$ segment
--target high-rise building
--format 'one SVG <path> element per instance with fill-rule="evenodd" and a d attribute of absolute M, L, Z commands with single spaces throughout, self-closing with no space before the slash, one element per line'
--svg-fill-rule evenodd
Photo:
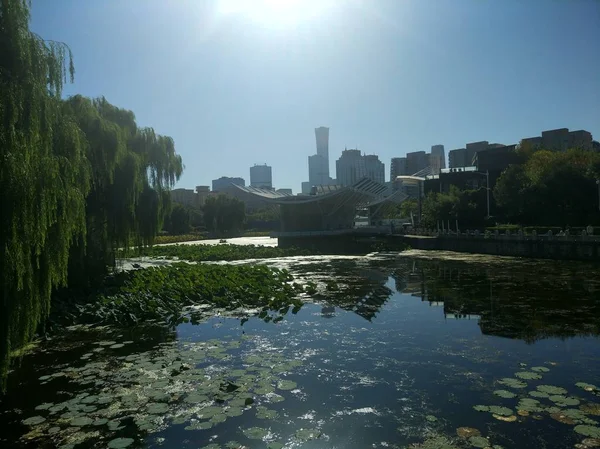
<path fill-rule="evenodd" d="M 412 152 L 406 154 L 407 162 L 407 171 L 410 176 L 426 168 L 429 164 L 429 159 L 427 153 L 424 151 L 418 151 Z"/>
<path fill-rule="evenodd" d="M 260 188 L 272 189 L 272 168 L 266 164 L 260 165 L 255 164 L 253 167 L 250 167 L 250 186 Z"/>
<path fill-rule="evenodd" d="M 587 150 L 593 150 L 593 141 L 591 133 L 585 130 L 569 131 L 566 127 L 558 129 L 543 131 L 541 137 L 537 137 L 525 138 L 521 140 L 522 144 L 527 145 L 533 148 L 541 148 L 554 151 L 565 151 L 572 148 L 577 148 Z"/>
<path fill-rule="evenodd" d="M 316 154 L 308 157 L 309 171 L 309 181 L 311 184 L 311 186 L 320 185 L 329 185 L 330 183 L 329 171 L 328 162 L 321 154 Z"/>
<path fill-rule="evenodd" d="M 397 157 L 391 159 L 390 170 L 390 181 L 394 181 L 397 176 L 403 176 L 408 174 L 407 169 L 407 157 Z"/>
<path fill-rule="evenodd" d="M 217 192 L 222 191 L 228 188 L 233 184 L 243 186 L 245 186 L 245 179 L 238 177 L 222 177 L 212 181 L 212 191 Z"/>
<path fill-rule="evenodd" d="M 439 144 L 437 145 L 433 145 L 431 148 L 431 157 L 435 156 L 440 162 L 440 169 L 442 169 L 446 168 L 446 161 L 444 145 Z"/>
<path fill-rule="evenodd" d="M 311 186 L 320 185 L 327 185 L 331 184 L 329 168 L 329 128 L 325 127 L 315 128 L 315 134 L 317 154 L 309 156 L 308 162 L 309 166 L 309 180 Z"/>
<path fill-rule="evenodd" d="M 449 168 L 454 168 L 463 167 L 467 166 L 466 162 L 467 158 L 467 153 L 465 147 L 460 149 L 455 149 L 450 151 L 448 156 L 449 160 Z"/>
<path fill-rule="evenodd" d="M 336 168 L 337 184 L 343 186 L 349 186 L 366 176 L 365 160 L 361 153 L 358 149 L 353 149 L 349 150 L 345 149 L 340 157 L 336 162 Z"/>
<path fill-rule="evenodd" d="M 383 184 L 385 183 L 385 164 L 378 159 L 380 158 L 376 155 L 363 155 L 365 166 L 365 176 L 370 179 L 376 182 Z"/>
<path fill-rule="evenodd" d="M 310 182 L 306 181 L 305 181 L 301 183 L 301 191 L 303 195 L 307 195 L 311 193 L 311 188 L 312 186 Z"/>
<path fill-rule="evenodd" d="M 474 156 L 476 152 L 480 151 L 484 151 L 488 149 L 489 143 L 488 141 L 479 141 L 477 142 L 467 143 L 466 145 L 465 166 L 472 166 L 472 161 Z"/>

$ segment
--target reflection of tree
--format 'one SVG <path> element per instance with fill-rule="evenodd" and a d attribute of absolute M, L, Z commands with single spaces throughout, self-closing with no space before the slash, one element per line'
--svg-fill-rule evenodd
<path fill-rule="evenodd" d="M 457 318 L 475 315 L 480 317 L 479 325 L 484 334 L 520 339 L 530 342 L 549 337 L 565 337 L 600 334 L 600 322 L 597 318 L 600 314 L 600 271 L 596 268 L 581 264 L 560 264 L 536 261 L 497 264 L 470 263 L 442 260 L 420 260 L 416 263 L 423 282 L 421 298 L 430 302 L 443 302 L 445 315 Z M 410 277 L 403 276 L 410 289 Z"/>

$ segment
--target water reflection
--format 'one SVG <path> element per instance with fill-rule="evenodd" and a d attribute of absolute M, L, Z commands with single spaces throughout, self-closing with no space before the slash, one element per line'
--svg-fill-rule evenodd
<path fill-rule="evenodd" d="M 323 262 L 292 264 L 288 267 L 294 274 L 312 280 L 336 279 L 337 285 L 334 290 L 324 289 L 313 300 L 353 312 L 369 321 L 373 320 L 393 294 L 393 290 L 419 298 L 433 306 L 441 306 L 447 319 L 478 319 L 482 334 L 523 340 L 530 343 L 549 337 L 567 338 L 571 336 L 600 335 L 600 269 L 587 264 L 528 261 L 514 259 L 476 260 L 472 261 L 405 257 L 383 257 L 372 259 L 358 258 L 337 262 Z M 322 315 L 331 317 L 333 312 L 324 308 Z"/>

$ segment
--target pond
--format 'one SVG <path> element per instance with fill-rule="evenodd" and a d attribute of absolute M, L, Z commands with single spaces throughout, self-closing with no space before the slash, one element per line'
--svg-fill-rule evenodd
<path fill-rule="evenodd" d="M 296 314 L 289 313 L 280 323 L 265 322 L 257 317 L 243 321 L 216 315 L 197 324 L 184 323 L 171 330 L 156 324 L 134 329 L 73 329 L 24 358 L 20 368 L 9 377 L 9 394 L 0 400 L 0 448 L 52 448 L 358 448 L 588 448 L 600 443 L 600 268 L 591 265 L 439 253 L 409 252 L 398 254 L 374 254 L 364 257 L 295 257 L 267 260 L 262 263 L 289 269 L 297 278 L 315 281 L 321 288 Z"/>

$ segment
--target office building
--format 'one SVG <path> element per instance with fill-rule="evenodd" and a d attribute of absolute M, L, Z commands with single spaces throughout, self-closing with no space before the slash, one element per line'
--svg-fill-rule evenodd
<path fill-rule="evenodd" d="M 521 139 L 521 143 L 535 149 L 539 148 L 554 151 L 565 151 L 572 148 L 577 148 L 585 150 L 593 150 L 594 147 L 591 133 L 585 130 L 569 131 L 567 127 L 558 129 L 543 131 L 541 136 Z"/>
<path fill-rule="evenodd" d="M 232 184 L 236 185 L 245 186 L 245 179 L 238 177 L 222 177 L 212 181 L 212 191 L 217 192 L 225 190 Z"/>
<path fill-rule="evenodd" d="M 467 158 L 466 155 L 467 155 L 465 147 L 460 149 L 455 149 L 450 151 L 448 157 L 449 161 L 449 168 L 454 168 L 463 167 L 467 166 L 466 162 Z"/>
<path fill-rule="evenodd" d="M 210 192 L 209 186 L 197 186 L 195 190 L 182 188 L 178 189 L 174 189 L 170 192 L 172 201 L 186 206 L 193 207 L 200 207 L 204 206 L 207 197 L 209 196 Z"/>
<path fill-rule="evenodd" d="M 326 185 L 330 184 L 329 169 L 328 164 L 329 166 L 328 160 L 320 154 L 316 154 L 308 157 L 309 173 L 309 181 L 311 184 L 311 186 L 320 185 Z"/>
<path fill-rule="evenodd" d="M 251 187 L 271 189 L 272 187 L 272 168 L 266 164 L 260 165 L 256 164 L 252 167 L 250 167 L 250 185 Z"/>
<path fill-rule="evenodd" d="M 475 155 L 478 151 L 483 151 L 488 149 L 489 143 L 488 141 L 479 141 L 466 144 L 465 164 L 464 166 L 472 166 L 472 162 Z"/>
<path fill-rule="evenodd" d="M 329 128 L 321 126 L 321 127 L 315 129 L 316 146 L 317 150 L 317 154 L 323 157 L 329 162 Z"/>
<path fill-rule="evenodd" d="M 306 181 L 301 183 L 301 192 L 303 195 L 307 195 L 311 193 L 311 188 L 312 186 L 310 182 Z"/>
<path fill-rule="evenodd" d="M 434 157 L 435 161 L 439 161 L 440 170 L 446 168 L 446 161 L 445 150 L 444 145 L 439 144 L 437 145 L 433 145 L 431 148 L 431 154 L 430 158 Z"/>
<path fill-rule="evenodd" d="M 363 155 L 365 166 L 365 176 L 373 181 L 383 184 L 385 183 L 385 164 L 378 159 L 380 158 L 376 155 Z"/>
<path fill-rule="evenodd" d="M 390 181 L 394 181 L 397 176 L 403 176 L 408 174 L 407 169 L 407 157 L 397 157 L 391 159 L 390 170 Z"/>
<path fill-rule="evenodd" d="M 417 151 L 415 152 L 411 152 L 406 154 L 407 164 L 407 171 L 410 176 L 428 167 L 429 163 L 429 157 L 425 151 Z"/>
<path fill-rule="evenodd" d="M 345 149 L 340 157 L 336 162 L 336 168 L 337 184 L 344 186 L 351 186 L 359 180 L 366 176 L 365 160 L 361 153 L 358 149 Z"/>

